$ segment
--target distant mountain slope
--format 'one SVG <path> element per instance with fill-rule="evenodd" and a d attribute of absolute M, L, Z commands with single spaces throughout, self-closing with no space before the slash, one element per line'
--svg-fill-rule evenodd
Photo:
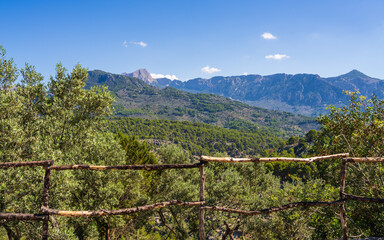
<path fill-rule="evenodd" d="M 123 75 L 117 74 L 111 74 L 100 70 L 88 71 L 89 76 L 86 84 L 86 88 L 89 88 L 93 86 L 99 86 L 104 85 L 108 86 L 109 90 L 113 92 L 116 92 L 122 89 L 126 88 L 139 92 L 152 89 L 154 88 L 137 78 L 129 77 Z"/>
<path fill-rule="evenodd" d="M 342 94 L 342 90 L 359 90 L 362 94 L 370 96 L 372 93 L 376 93 L 380 98 L 384 97 L 384 81 L 379 79 L 371 78 L 356 70 L 354 70 L 346 74 L 337 77 L 329 78 L 322 78 L 318 75 L 308 74 L 298 74 L 294 75 L 284 74 L 276 74 L 267 76 L 255 75 L 248 75 L 224 77 L 215 77 L 208 79 L 197 78 L 184 82 L 176 80 L 174 81 L 163 81 L 156 84 L 161 86 L 162 82 L 169 86 L 182 90 L 195 93 L 207 93 L 216 94 L 238 100 L 252 105 L 270 109 L 282 110 L 304 115 L 315 116 L 326 113 L 326 107 L 330 104 L 338 106 L 345 104 L 348 100 L 346 96 Z"/>
<path fill-rule="evenodd" d="M 370 96 L 374 93 L 380 98 L 384 98 L 384 81 L 380 79 L 370 77 L 356 70 L 352 70 L 352 71 L 346 74 L 338 76 L 339 77 L 324 78 L 329 84 L 344 90 L 351 90 L 349 91 L 359 90 L 361 94 L 366 96 Z"/>
<path fill-rule="evenodd" d="M 208 123 L 212 125 L 230 128 L 265 128 L 279 136 L 302 135 L 307 131 L 318 127 L 313 118 L 299 116 L 289 113 L 263 109 L 256 107 L 252 107 L 246 104 L 216 95 L 208 94 L 194 94 L 168 87 L 161 89 L 151 86 L 136 78 L 96 70 L 89 72 L 89 79 L 87 82 L 87 87 L 98 85 L 107 85 L 116 97 L 115 107 L 117 116 L 125 116 L 152 119 L 161 119 Z"/>

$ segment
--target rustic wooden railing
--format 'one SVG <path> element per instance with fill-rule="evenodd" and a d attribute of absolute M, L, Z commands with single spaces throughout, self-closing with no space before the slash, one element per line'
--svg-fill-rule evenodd
<path fill-rule="evenodd" d="M 341 153 L 332 155 L 307 158 L 285 158 L 281 157 L 275 158 L 238 158 L 201 156 L 199 162 L 195 164 L 170 164 L 148 165 L 124 165 L 106 166 L 84 165 L 69 165 L 65 166 L 53 165 L 53 161 L 8 162 L 6 163 L 0 163 L 0 169 L 16 168 L 21 167 L 43 167 L 45 170 L 41 212 L 36 214 L 22 213 L 0 213 L 0 219 L 4 219 L 8 221 L 16 221 L 29 220 L 42 221 L 43 226 L 42 231 L 42 239 L 48 239 L 49 235 L 48 230 L 50 215 L 55 215 L 67 217 L 91 217 L 111 215 L 124 215 L 161 208 L 173 205 L 189 207 L 199 206 L 199 240 L 206 239 L 204 227 L 205 219 L 205 211 L 217 211 L 248 215 L 253 215 L 268 214 L 298 207 L 339 206 L 340 212 L 340 219 L 342 231 L 342 239 L 348 239 L 347 221 L 345 207 L 346 201 L 355 201 L 384 203 L 384 199 L 372 198 L 347 194 L 344 192 L 346 175 L 346 168 L 348 163 L 367 162 L 375 163 L 384 162 L 384 158 L 376 157 L 365 157 L 361 158 L 349 157 L 349 153 Z M 217 206 L 205 206 L 205 179 L 206 177 L 204 169 L 210 162 L 244 163 L 251 162 L 257 163 L 264 162 L 304 162 L 309 163 L 327 159 L 341 159 L 340 178 L 340 190 L 339 199 L 328 202 L 297 202 L 275 207 L 264 209 L 247 211 L 249 210 L 234 209 Z M 98 171 L 111 170 L 137 170 L 154 171 L 172 169 L 182 169 L 184 168 L 199 168 L 200 172 L 200 184 L 199 201 L 191 202 L 183 202 L 176 200 L 171 200 L 133 208 L 113 210 L 75 211 L 70 211 L 54 209 L 49 208 L 49 197 L 50 179 L 51 171 L 76 170 L 94 170 Z"/>

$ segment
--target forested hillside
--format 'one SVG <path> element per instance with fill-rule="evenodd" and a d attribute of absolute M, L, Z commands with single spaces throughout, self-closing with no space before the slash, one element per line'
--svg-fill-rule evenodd
<path fill-rule="evenodd" d="M 313 118 L 297 115 L 290 113 L 264 109 L 256 107 L 252 107 L 246 104 L 226 98 L 210 94 L 194 94 L 182 91 L 172 88 L 159 89 L 149 85 L 138 79 L 122 75 L 108 73 L 97 70 L 95 71 L 90 71 L 87 83 L 87 87 L 106 85 L 115 97 L 115 114 L 118 116 L 124 116 L 151 119 L 159 119 L 174 120 L 207 123 L 216 126 L 232 128 L 243 125 L 249 125 L 253 128 L 260 128 L 267 127 L 270 131 L 279 136 L 287 137 L 293 135 L 304 135 L 307 131 L 318 127 Z"/>
<path fill-rule="evenodd" d="M 227 129 L 221 127 L 217 127 L 202 123 L 193 123 L 186 121 L 153 120 L 145 119 L 121 117 L 119 118 L 112 118 L 109 122 L 109 129 L 114 132 L 121 131 L 129 135 L 135 135 L 140 139 L 144 139 L 156 145 L 171 143 L 177 144 L 183 147 L 183 149 L 190 151 L 194 155 L 205 155 L 221 153 L 239 157 L 242 156 L 249 156 L 260 155 L 265 149 L 277 149 L 285 146 L 285 142 L 283 139 L 276 137 L 266 129 L 260 129 L 256 128 L 251 130 Z"/>

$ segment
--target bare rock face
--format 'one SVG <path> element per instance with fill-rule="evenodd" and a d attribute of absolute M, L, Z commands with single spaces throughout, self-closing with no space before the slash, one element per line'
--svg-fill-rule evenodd
<path fill-rule="evenodd" d="M 138 79 L 142 80 L 147 83 L 152 85 L 157 83 L 157 80 L 153 78 L 149 72 L 145 69 L 140 69 L 130 73 L 125 73 L 121 74 L 130 77 L 138 78 Z"/>

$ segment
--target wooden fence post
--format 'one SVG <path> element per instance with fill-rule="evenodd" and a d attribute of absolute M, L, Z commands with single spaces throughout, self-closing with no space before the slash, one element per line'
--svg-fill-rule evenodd
<path fill-rule="evenodd" d="M 201 206 L 200 204 L 199 215 L 199 240 L 205 240 L 205 232 L 204 227 L 205 217 L 205 213 L 204 204 L 202 204 Z M 200 191 L 199 198 L 200 196 L 200 201 L 205 201 L 205 180 L 206 176 L 204 170 L 204 163 L 206 162 L 201 161 L 200 172 Z"/>
<path fill-rule="evenodd" d="M 43 194 L 43 206 L 47 208 L 49 207 L 49 192 L 50 182 L 49 180 L 51 172 L 50 167 L 53 163 L 53 161 L 51 161 L 44 167 L 45 171 L 44 181 Z M 49 236 L 48 232 L 49 222 L 49 215 L 45 216 L 44 217 L 42 229 L 42 238 L 43 240 L 47 240 Z"/>
<path fill-rule="evenodd" d="M 345 202 L 344 202 L 339 206 L 340 212 L 340 218 L 342 230 L 342 238 L 343 240 L 347 240 L 348 238 L 347 220 L 346 215 Z M 341 200 L 345 199 L 344 194 L 345 187 L 346 171 L 346 165 L 347 163 L 345 159 L 343 159 L 341 164 L 340 173 L 340 200 Z"/>

